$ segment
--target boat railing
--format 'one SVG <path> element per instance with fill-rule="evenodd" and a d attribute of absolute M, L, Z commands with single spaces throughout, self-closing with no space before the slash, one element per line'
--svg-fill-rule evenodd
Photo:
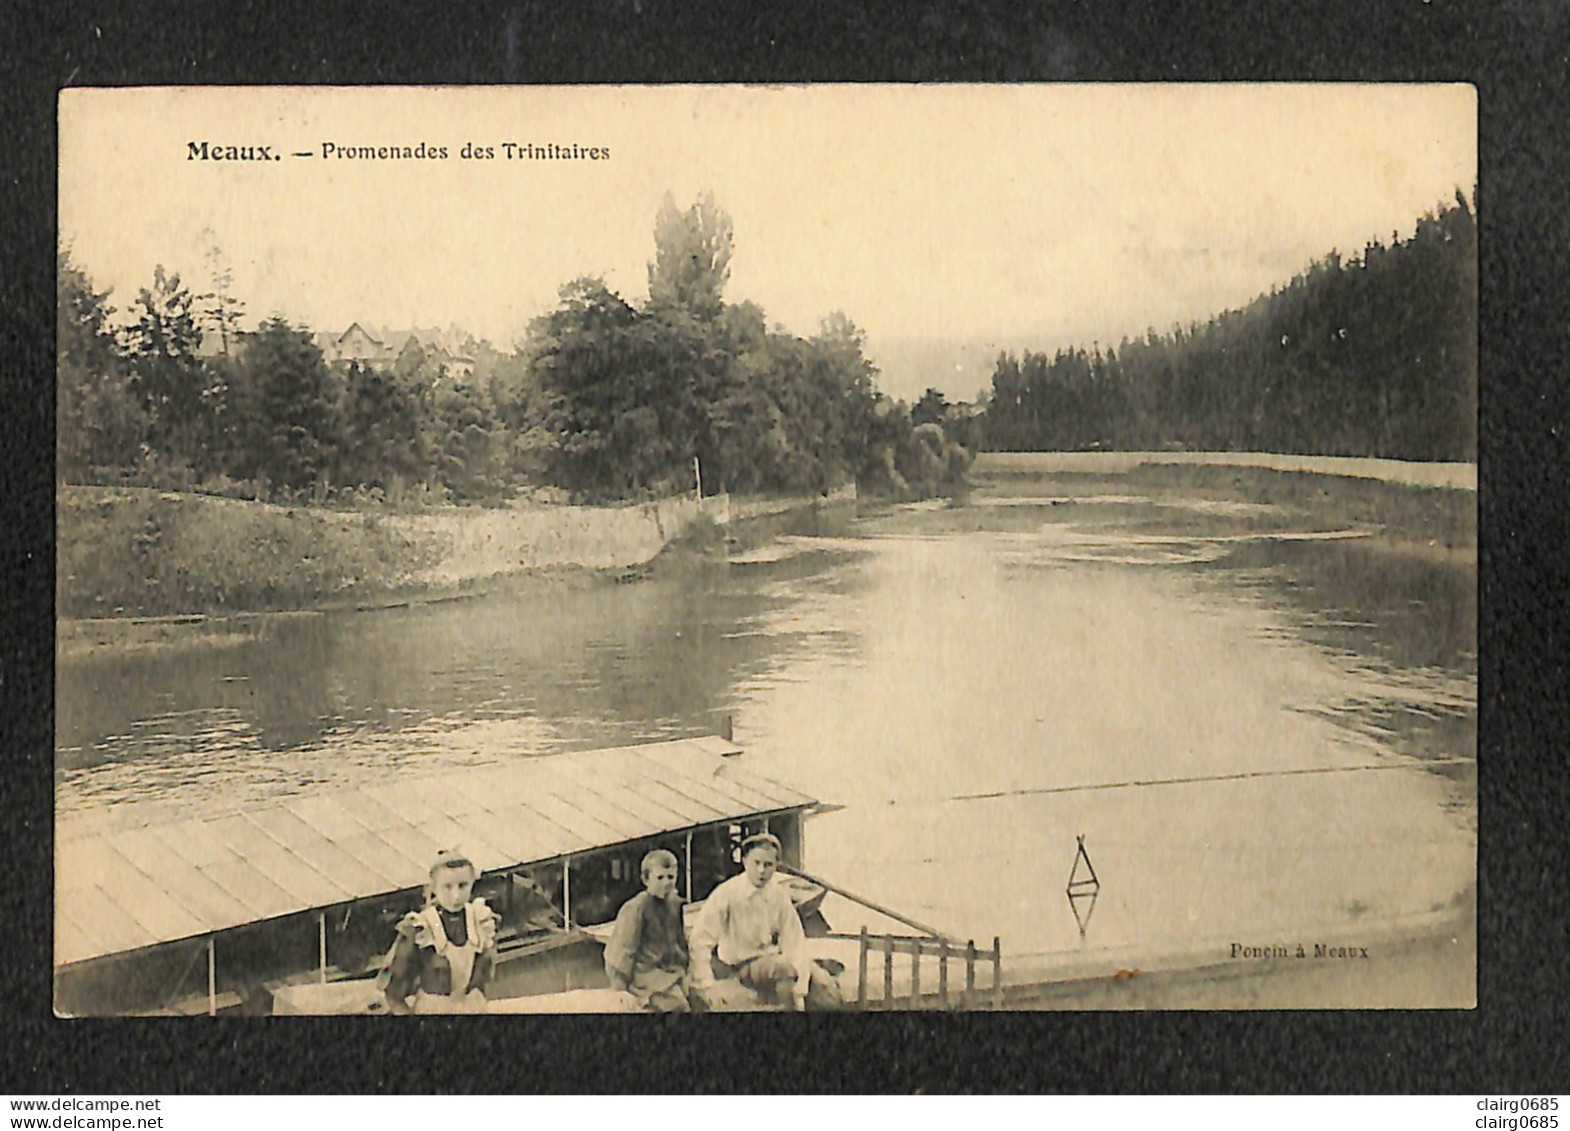
<path fill-rule="evenodd" d="M 994 937 L 990 951 L 979 950 L 971 939 L 961 947 L 947 939 L 915 936 L 873 935 L 864 926 L 858 935 L 829 935 L 833 937 L 858 940 L 857 992 L 855 1002 L 857 1008 L 889 1010 L 1003 1008 L 1000 938 Z M 869 961 L 879 953 L 882 959 L 882 997 L 875 998 L 869 995 Z M 923 990 L 921 979 L 922 958 L 937 958 L 938 983 L 933 994 Z M 904 994 L 895 994 L 896 956 L 909 956 L 909 983 Z M 984 990 L 977 990 L 977 966 L 991 964 L 990 986 Z M 963 986 L 951 987 L 950 962 L 954 962 L 956 976 L 963 967 Z"/>
<path fill-rule="evenodd" d="M 804 879 L 894 921 L 919 931 L 919 935 L 874 934 L 864 925 L 858 934 L 829 931 L 823 938 L 859 942 L 856 1007 L 874 1009 L 975 1008 L 1002 1008 L 1001 939 L 993 937 L 991 950 L 978 950 L 973 939 L 964 943 L 924 923 L 806 871 L 781 864 L 779 871 Z M 869 994 L 869 962 L 874 954 L 882 954 L 882 995 L 876 999 Z M 936 959 L 938 983 L 935 994 L 924 993 L 921 982 L 922 958 Z M 896 955 L 909 957 L 909 986 L 903 994 L 895 994 Z M 977 966 L 991 964 L 990 987 L 984 991 L 977 988 Z M 950 991 L 950 962 L 955 964 L 956 977 L 963 963 L 964 988 Z"/>

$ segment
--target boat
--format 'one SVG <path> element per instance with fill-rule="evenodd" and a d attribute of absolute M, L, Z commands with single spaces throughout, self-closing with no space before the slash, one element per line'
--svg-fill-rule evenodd
<path fill-rule="evenodd" d="M 637 1007 L 631 998 L 607 989 L 602 950 L 618 908 L 641 888 L 640 861 L 652 847 L 674 851 L 689 915 L 720 882 L 740 871 L 740 843 L 754 833 L 770 832 L 782 842 L 780 882 L 795 901 L 816 959 L 837 978 L 849 1001 L 878 1000 L 877 947 L 884 947 L 882 1000 L 891 1000 L 893 955 L 912 954 L 912 979 L 919 979 L 922 954 L 959 945 L 936 930 L 804 871 L 804 822 L 821 805 L 814 797 L 746 770 L 740 746 L 716 735 L 614 748 L 562 753 L 312 793 L 196 817 L 132 803 L 105 815 L 65 815 L 56 824 L 55 1009 L 59 1015 L 340 1014 L 386 1011 L 378 978 L 402 915 L 420 906 L 429 863 L 440 849 L 460 849 L 480 871 L 475 890 L 499 914 L 498 961 L 488 993 L 490 1012 L 616 1012 Z M 823 908 L 828 898 L 855 912 L 859 933 L 831 929 Z M 729 998 L 736 1008 L 762 1007 L 743 993 Z M 835 910 L 841 926 L 850 926 L 849 911 Z"/>

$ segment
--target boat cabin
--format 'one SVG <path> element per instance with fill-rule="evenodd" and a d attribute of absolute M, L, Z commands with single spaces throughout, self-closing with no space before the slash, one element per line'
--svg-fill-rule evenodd
<path fill-rule="evenodd" d="M 476 890 L 500 916 L 499 955 L 491 996 L 517 997 L 603 987 L 602 944 L 586 929 L 612 921 L 623 902 L 642 887 L 639 864 L 648 850 L 664 846 L 678 857 L 680 890 L 694 903 L 741 869 L 739 845 L 746 836 L 765 830 L 780 838 L 786 867 L 803 868 L 802 819 L 816 800 L 742 769 L 739 747 L 715 736 L 521 759 L 491 766 L 400 777 L 381 785 L 334 789 L 201 817 L 180 816 L 152 803 L 60 818 L 56 832 L 55 1010 L 60 1015 L 219 1013 L 268 1014 L 293 986 L 362 980 L 373 976 L 395 940 L 395 923 L 421 905 L 430 864 L 440 849 L 460 849 L 480 870 Z"/>

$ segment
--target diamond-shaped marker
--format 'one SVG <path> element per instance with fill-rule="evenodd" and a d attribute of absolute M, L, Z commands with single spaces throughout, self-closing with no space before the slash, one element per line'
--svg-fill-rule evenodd
<path fill-rule="evenodd" d="M 1077 836 L 1077 848 L 1068 883 L 1066 893 L 1082 939 L 1084 939 L 1101 885 L 1084 845 L 1084 835 Z"/>
<path fill-rule="evenodd" d="M 1098 894 L 1094 889 L 1086 892 L 1070 893 L 1069 900 L 1082 940 L 1085 936 Z"/>

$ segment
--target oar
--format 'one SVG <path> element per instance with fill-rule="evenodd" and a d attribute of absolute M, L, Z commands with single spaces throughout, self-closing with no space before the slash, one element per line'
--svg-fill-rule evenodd
<path fill-rule="evenodd" d="M 916 929 L 933 938 L 944 939 L 951 942 L 956 941 L 932 927 L 921 923 L 899 913 L 802 870 L 779 864 L 777 870 L 809 881 L 901 923 Z"/>

